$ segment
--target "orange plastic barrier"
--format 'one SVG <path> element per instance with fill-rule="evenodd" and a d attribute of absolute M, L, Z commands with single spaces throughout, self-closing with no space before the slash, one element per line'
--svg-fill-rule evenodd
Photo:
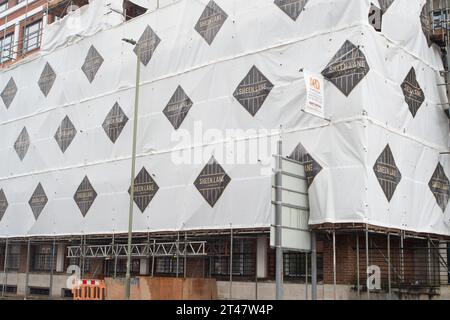
<path fill-rule="evenodd" d="M 105 300 L 106 296 L 106 288 L 104 280 L 82 280 L 77 288 L 72 289 L 73 299 L 76 300 Z"/>

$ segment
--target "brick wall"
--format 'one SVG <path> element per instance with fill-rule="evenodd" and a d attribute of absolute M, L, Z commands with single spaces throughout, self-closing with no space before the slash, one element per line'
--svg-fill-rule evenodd
<path fill-rule="evenodd" d="M 12 12 L 12 13 L 5 17 L 0 19 L 0 27 L 7 21 L 11 21 L 21 16 L 26 14 L 27 11 L 31 11 L 41 6 L 46 4 L 48 2 L 45 0 L 38 0 L 36 1 L 28 4 L 28 8 L 25 6 L 17 10 Z M 9 0 L 9 8 L 13 8 L 15 5 L 17 1 L 15 0 Z"/>
<path fill-rule="evenodd" d="M 427 240 L 405 239 L 403 244 L 404 248 L 402 254 L 399 236 L 391 236 L 390 245 L 391 277 L 391 283 L 407 283 L 422 282 L 426 281 L 429 273 L 429 261 L 427 255 Z M 337 284 L 348 285 L 356 285 L 358 276 L 357 267 L 357 238 L 356 234 L 336 234 L 336 280 Z M 387 235 L 379 234 L 369 234 L 369 266 L 375 265 L 380 268 L 382 284 L 387 285 L 389 273 L 388 270 L 388 246 Z M 323 253 L 324 282 L 327 284 L 333 284 L 333 247 L 332 234 L 322 234 L 318 236 L 318 253 Z M 366 274 L 367 267 L 366 258 L 366 242 L 365 233 L 363 232 L 358 235 L 359 241 L 359 271 L 360 285 L 365 286 L 367 277 Z M 431 258 L 431 264 L 436 266 L 437 254 Z M 440 276 L 433 273 L 433 277 Z"/>

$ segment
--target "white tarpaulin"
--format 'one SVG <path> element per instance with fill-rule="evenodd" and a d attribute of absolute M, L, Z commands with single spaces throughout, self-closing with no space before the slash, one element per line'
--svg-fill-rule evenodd
<path fill-rule="evenodd" d="M 77 9 L 72 6 L 68 7 L 69 13 L 60 20 L 56 21 L 49 25 L 45 25 L 42 42 L 41 51 L 44 54 L 48 53 L 61 46 L 66 45 L 92 35 L 98 32 L 112 27 L 121 24 L 124 20 L 121 14 L 123 0 L 94 0 L 89 4 Z"/>
<path fill-rule="evenodd" d="M 151 6 L 151 1 L 149 0 L 131 0 L 129 1 L 143 8 L 149 9 Z"/>
<path fill-rule="evenodd" d="M 36 59 L 1 72 L 0 137 L 0 236 L 11 236 L 125 232 L 128 220 L 129 180 L 136 57 L 131 46 L 120 40 L 124 38 L 140 39 L 142 68 L 138 142 L 136 201 L 133 230 L 141 232 L 196 229 L 269 227 L 271 222 L 272 157 L 278 137 L 282 136 L 284 155 L 304 163 L 309 187 L 310 223 L 367 223 L 380 226 L 450 235 L 448 199 L 449 157 L 440 153 L 447 151 L 449 133 L 448 120 L 440 104 L 447 102 L 445 88 L 435 85 L 444 81 L 438 72 L 443 69 L 438 47 L 429 46 L 421 27 L 420 15 L 424 0 L 394 0 L 384 12 L 381 33 L 369 25 L 368 14 L 373 0 L 214 0 L 185 0 L 85 38 L 65 47 L 43 44 L 52 49 Z M 307 100 L 303 69 L 324 75 L 325 120 L 302 111 Z"/>

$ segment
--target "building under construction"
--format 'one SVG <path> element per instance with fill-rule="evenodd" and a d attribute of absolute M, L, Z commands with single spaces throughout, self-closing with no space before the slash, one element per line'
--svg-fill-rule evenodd
<path fill-rule="evenodd" d="M 448 242 L 450 235 L 450 175 L 448 71 L 450 1 L 400 0 L 55 0 L 0 0 L 0 244 L 0 292 L 3 297 L 72 298 L 66 279 L 79 266 L 81 279 L 107 279 L 119 284 L 126 272 L 132 152 L 135 95 L 138 90 L 137 141 L 131 256 L 134 288 L 149 278 L 214 279 L 217 299 L 275 299 L 277 264 L 282 272 L 282 299 L 450 299 Z M 136 47 L 122 39 L 136 39 Z M 136 80 L 136 63 L 141 70 Z"/>

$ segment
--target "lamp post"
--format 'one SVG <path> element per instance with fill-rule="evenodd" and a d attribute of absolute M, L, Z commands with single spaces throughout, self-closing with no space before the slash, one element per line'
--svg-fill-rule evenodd
<path fill-rule="evenodd" d="M 132 148 L 131 169 L 131 185 L 130 192 L 129 213 L 128 236 L 127 264 L 126 271 L 125 295 L 125 299 L 128 300 L 130 299 L 131 273 L 131 258 L 132 236 L 133 213 L 134 203 L 134 186 L 135 174 L 136 152 L 136 144 L 138 121 L 139 94 L 140 78 L 140 46 L 136 41 L 132 39 L 127 39 L 125 38 L 121 40 L 137 47 L 137 59 L 135 93 L 134 119 L 133 132 Z"/>

